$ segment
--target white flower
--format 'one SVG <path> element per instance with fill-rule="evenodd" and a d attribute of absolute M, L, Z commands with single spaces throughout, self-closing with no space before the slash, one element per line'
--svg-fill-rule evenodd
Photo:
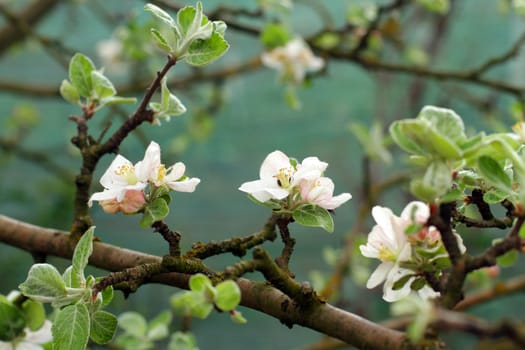
<path fill-rule="evenodd" d="M 324 67 L 324 60 L 315 56 L 305 42 L 300 38 L 295 38 L 287 43 L 286 46 L 278 47 L 268 52 L 262 53 L 261 60 L 265 66 L 278 70 L 280 75 L 283 80 L 298 84 L 302 82 L 307 72 L 313 72 L 318 71 Z"/>
<path fill-rule="evenodd" d="M 332 210 L 338 207 L 353 197 L 348 193 L 343 193 L 337 196 L 333 197 L 334 183 L 330 178 L 324 177 L 319 177 L 312 180 L 304 180 L 300 183 L 302 199 L 312 204 L 316 204 L 325 209 Z"/>
<path fill-rule="evenodd" d="M 96 45 L 96 50 L 98 55 L 102 61 L 104 67 L 111 71 L 113 73 L 119 74 L 124 73 L 127 67 L 126 63 L 122 61 L 123 52 L 124 48 L 122 42 L 114 37 L 110 39 L 104 40 L 99 41 Z"/>
<path fill-rule="evenodd" d="M 0 350 L 40 350 L 44 349 L 42 345 L 47 343 L 52 340 L 51 328 L 52 324 L 50 321 L 46 320 L 41 328 L 35 331 L 32 331 L 27 328 L 24 331 L 24 337 L 15 339 L 10 342 L 6 342 L 0 341 Z"/>
<path fill-rule="evenodd" d="M 198 184 L 200 183 L 200 179 L 196 178 L 188 178 L 184 176 L 185 166 L 182 162 L 178 162 L 166 169 L 164 164 L 161 163 L 160 151 L 160 147 L 156 142 L 151 142 L 148 147 L 145 153 L 144 159 L 135 165 L 137 177 L 138 178 L 143 181 L 148 181 L 159 187 L 165 184 L 173 190 L 181 192 L 193 192 Z"/>
<path fill-rule="evenodd" d="M 87 204 L 91 206 L 93 201 L 111 200 L 115 200 L 120 203 L 124 198 L 127 191 L 132 190 L 143 190 L 147 185 L 145 181 L 140 181 L 135 172 L 135 168 L 131 162 L 121 155 L 117 155 L 117 156 L 103 175 L 100 180 L 100 184 L 104 187 L 104 191 L 95 193 L 91 196 Z"/>
<path fill-rule="evenodd" d="M 280 151 L 274 151 L 266 157 L 261 166 L 259 174 L 260 178 L 261 179 L 244 183 L 243 183 L 239 189 L 244 192 L 248 193 L 261 202 L 265 202 L 271 199 L 275 199 L 280 200 L 286 198 L 289 194 L 289 190 L 292 184 L 293 176 L 296 170 L 291 163 L 289 157 Z"/>
<path fill-rule="evenodd" d="M 366 257 L 380 259 L 381 263 L 372 274 L 367 282 L 367 288 L 373 288 L 385 281 L 383 288 L 383 298 L 387 301 L 395 301 L 410 293 L 410 283 L 406 283 L 403 288 L 397 290 L 393 290 L 394 283 L 403 277 L 414 273 L 413 271 L 399 267 L 400 263 L 410 260 L 411 256 L 411 247 L 407 239 L 406 229 L 414 223 L 424 224 L 428 218 L 429 214 L 429 210 L 427 205 L 421 202 L 411 202 L 404 209 L 400 217 L 395 216 L 391 210 L 387 208 L 376 206 L 372 209 L 372 215 L 377 224 L 372 228 L 366 245 L 360 245 L 361 254 Z"/>

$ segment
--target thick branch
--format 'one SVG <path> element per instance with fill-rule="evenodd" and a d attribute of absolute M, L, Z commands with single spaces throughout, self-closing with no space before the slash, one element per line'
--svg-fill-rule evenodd
<path fill-rule="evenodd" d="M 295 305 L 293 301 L 277 289 L 262 283 L 255 282 L 240 278 L 237 282 L 242 292 L 241 305 L 260 311 L 276 318 L 290 325 L 295 324 L 310 328 L 342 340 L 359 348 L 376 349 L 417 349 L 406 344 L 404 333 L 391 330 L 350 313 L 336 308 L 328 304 L 321 304 L 313 310 L 306 317 L 301 308 Z M 39 252 L 70 259 L 74 248 L 68 234 L 62 231 L 44 228 L 20 222 L 10 218 L 0 215 L 0 242 L 31 252 Z M 147 263 L 158 263 L 162 261 L 160 257 L 153 256 L 98 242 L 94 243 L 94 251 L 90 259 L 90 264 L 100 268 L 112 271 L 117 271 Z M 166 273 L 153 278 L 152 281 L 187 289 L 189 275 L 177 273 Z"/>

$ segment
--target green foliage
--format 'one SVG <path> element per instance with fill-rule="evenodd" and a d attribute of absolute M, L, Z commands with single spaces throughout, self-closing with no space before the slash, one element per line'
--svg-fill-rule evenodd
<path fill-rule="evenodd" d="M 42 303 L 30 299 L 26 299 L 22 304 L 21 308 L 27 328 L 33 331 L 40 329 L 43 325 L 45 321 L 46 317 L 45 309 Z"/>
<path fill-rule="evenodd" d="M 234 309 L 239 305 L 241 298 L 241 293 L 239 288 L 235 282 L 230 280 L 221 282 L 214 287 L 210 279 L 206 276 L 202 274 L 196 274 L 190 278 L 189 284 L 190 290 L 173 295 L 170 302 L 176 312 L 203 319 L 207 317 L 215 307 L 223 311 L 234 312 Z M 236 320 L 242 323 L 242 316 L 237 316 Z"/>
<path fill-rule="evenodd" d="M 283 46 L 294 37 L 285 26 L 279 23 L 267 23 L 264 27 L 260 35 L 260 40 L 263 45 L 268 49 L 272 49 L 278 47 Z"/>
<path fill-rule="evenodd" d="M 150 102 L 149 106 L 155 113 L 155 121 L 160 124 L 159 118 L 165 118 L 168 122 L 172 116 L 177 116 L 182 114 L 186 112 L 186 108 L 178 98 L 170 92 L 167 86 L 166 78 L 163 78 L 161 82 L 161 102 Z"/>
<path fill-rule="evenodd" d="M 89 338 L 90 328 L 90 319 L 88 309 L 86 305 L 82 303 L 70 305 L 56 311 L 56 316 L 54 320 L 52 328 L 53 340 L 53 350 L 85 349 Z"/>
<path fill-rule="evenodd" d="M 127 350 L 142 350 L 151 349 L 155 346 L 154 342 L 164 339 L 169 336 L 169 328 L 172 318 L 170 311 L 164 311 L 158 315 L 148 323 L 143 316 L 135 312 L 125 312 L 118 317 L 118 326 L 125 332 L 116 336 L 115 343 Z"/>
<path fill-rule="evenodd" d="M 292 214 L 294 220 L 298 223 L 304 226 L 316 227 L 320 227 L 327 231 L 327 232 L 332 233 L 334 229 L 334 224 L 333 219 L 329 212 L 325 209 L 319 206 L 310 204 L 305 204 L 295 209 Z"/>
<path fill-rule="evenodd" d="M 60 87 L 60 92 L 63 98 L 70 103 L 77 104 L 83 107 L 88 107 L 97 110 L 107 105 L 119 103 L 136 103 L 136 98 L 127 98 L 116 96 L 116 90 L 110 80 L 100 71 L 95 69 L 93 62 L 86 56 L 80 53 L 76 53 L 70 61 L 69 68 L 69 77 L 70 81 L 63 80 Z"/>
<path fill-rule="evenodd" d="M 114 295 L 111 287 L 93 297 L 92 290 L 95 280 L 93 276 L 85 276 L 84 272 L 93 249 L 94 227 L 90 227 L 83 235 L 74 250 L 71 266 L 66 269 L 62 276 L 55 267 L 49 264 L 36 264 L 31 267 L 26 280 L 19 287 L 24 295 L 34 300 L 51 303 L 55 309 L 56 315 L 52 328 L 53 340 L 53 349 L 84 349 L 90 337 L 96 343 L 103 344 L 111 341 L 116 330 L 117 320 L 115 316 L 100 309 L 108 304 Z M 38 329 L 44 322 L 45 314 L 41 304 L 37 305 L 29 304 L 25 307 L 26 301 L 22 306 L 27 319 L 27 326 L 31 329 Z"/>
<path fill-rule="evenodd" d="M 193 334 L 180 332 L 174 332 L 171 338 L 168 346 L 168 350 L 198 350 L 196 340 Z"/>
<path fill-rule="evenodd" d="M 10 341 L 20 335 L 21 335 L 26 325 L 23 313 L 17 307 L 6 301 L 0 301 L 0 341 Z"/>
<path fill-rule="evenodd" d="M 159 48 L 172 56 L 177 60 L 184 60 L 189 64 L 195 66 L 203 66 L 209 64 L 223 55 L 228 50 L 229 45 L 224 38 L 226 24 L 221 21 L 209 21 L 207 17 L 203 14 L 202 4 L 198 1 L 195 7 L 187 6 L 178 11 L 176 20 L 171 17 L 167 12 L 152 4 L 146 4 L 144 8 L 168 27 L 169 34 L 164 35 L 162 30 L 154 29 L 151 32 L 156 43 Z"/>
<path fill-rule="evenodd" d="M 416 2 L 428 10 L 434 12 L 441 14 L 445 14 L 449 11 L 450 5 L 450 0 L 416 0 Z"/>
<path fill-rule="evenodd" d="M 146 205 L 143 210 L 144 211 L 143 216 L 139 224 L 144 228 L 150 227 L 154 222 L 163 220 L 169 213 L 169 207 L 166 199 L 162 197 L 158 197 L 151 202 Z"/>

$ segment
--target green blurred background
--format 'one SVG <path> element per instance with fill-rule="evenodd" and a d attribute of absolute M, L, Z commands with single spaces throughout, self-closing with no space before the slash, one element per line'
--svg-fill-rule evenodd
<path fill-rule="evenodd" d="M 334 233 L 292 225 L 290 230 L 298 243 L 290 266 L 299 281 L 308 280 L 311 270 L 330 271 L 322 253 L 324 247 L 338 248 L 355 220 L 361 195 L 363 149 L 349 128 L 352 123 L 360 123 L 368 127 L 376 120 L 387 126 L 392 120 L 416 116 L 422 105 L 431 104 L 453 108 L 465 119 L 469 130 L 508 129 L 513 124 L 512 99 L 497 92 L 464 84 L 445 82 L 422 81 L 420 100 L 412 101 L 415 77 L 402 75 L 368 72 L 348 62 L 328 63 L 326 72 L 312 80 L 310 86 L 297 90 L 303 108 L 298 111 L 291 109 L 283 98 L 284 87 L 279 84 L 274 71 L 263 68 L 223 80 L 218 91 L 210 82 L 173 90 L 188 108 L 188 113 L 160 126 L 144 125 L 138 135 L 131 136 L 121 145 L 120 153 L 134 162 L 141 159 L 148 139 L 157 141 L 163 150 L 165 164 L 184 161 L 188 174 L 203 180 L 194 194 L 174 194 L 168 223 L 183 234 L 183 248 L 195 241 L 219 240 L 258 231 L 270 214 L 266 209 L 253 204 L 237 189 L 243 182 L 256 179 L 261 162 L 269 152 L 278 149 L 298 159 L 314 155 L 330 164 L 326 174 L 336 183 L 336 193 L 352 192 L 354 199 L 336 211 Z M 504 0 L 455 1 L 438 54 L 429 58 L 433 68 L 458 69 L 475 66 L 508 49 L 524 28 L 523 21 L 518 15 L 500 11 Z M 6 152 L 0 152 L 0 213 L 35 224 L 67 230 L 71 224 L 73 187 L 54 174 Z M 35 115 L 30 127 L 20 137 L 25 148 L 49 152 L 51 158 L 73 174 L 78 170 L 80 159 L 68 141 L 75 133 L 75 126 L 67 117 L 79 111 L 60 99 L 18 95 L 0 90 L 0 137 L 7 138 L 18 134 L 21 116 Z M 150 17 L 142 13 L 143 1 L 64 1 L 35 28 L 40 34 L 62 40 L 65 46 L 88 55 L 100 66 L 95 46 L 100 40 L 107 39 L 131 12 L 136 14 L 136 23 L 145 23 Z M 227 316 L 215 313 L 206 321 L 195 321 L 192 326 L 201 349 L 299 349 L 319 338 L 318 333 L 298 327 L 289 329 L 271 317 L 241 308 L 249 324 L 242 326 L 232 324 Z M 21 82 L 29 85 L 57 87 L 68 74 L 34 39 L 14 47 L 0 58 L 0 80 Z M 139 217 L 104 214 L 96 204 L 91 211 L 100 237 L 105 242 L 158 255 L 166 254 L 166 244 L 159 236 L 137 227 Z M 169 305 L 169 298 L 176 290 L 164 286 L 146 285 L 125 302 L 119 293 L 112 311 L 135 310 L 150 318 Z M 343 287 L 343 306 L 377 321 L 388 316 L 388 305 L 380 299 L 380 290 L 369 291 L 349 278 Z M 32 260 L 30 254 L 0 244 L 0 293 L 7 293 L 23 281 Z M 432 33 L 429 23 L 436 16 L 415 7 L 400 16 L 401 33 L 406 44 L 405 53 L 411 47 L 420 49 Z M 229 29 L 226 36 L 232 47 L 225 56 L 205 70 L 211 71 L 236 65 L 259 54 L 263 48 L 256 38 Z M 289 23 L 295 32 L 307 37 L 323 27 L 313 1 L 296 1 Z M 521 312 L 511 306 L 523 300 L 520 294 L 502 301 L 493 302 L 475 310 L 498 319 L 502 316 L 520 316 Z M 518 84 L 525 83 L 522 55 L 514 62 L 492 71 L 489 76 Z M 349 6 L 364 1 L 334 0 L 322 2 L 335 26 L 343 25 Z M 380 180 L 406 169 L 405 163 L 396 158 L 392 164 L 373 164 L 373 180 Z M 381 205 L 394 207 L 397 213 L 411 199 L 398 190 L 382 196 Z M 119 122 L 114 112 L 102 112 L 92 122 L 92 128 L 101 130 L 108 118 L 115 118 L 111 131 Z M 464 237 L 472 250 L 497 236 L 489 234 Z M 384 42 L 383 59 L 407 63 L 406 58 Z M 209 264 L 218 269 L 238 260 L 230 256 L 212 258 Z M 256 2 L 221 0 L 220 5 L 255 8 Z M 170 74 L 171 80 L 189 73 L 190 69 L 179 63 Z M 156 53 L 157 61 L 142 69 L 152 75 L 162 64 L 162 54 Z M 113 75 L 108 69 L 106 74 L 120 83 L 129 83 L 130 73 Z M 460 350 L 474 341 L 463 336 L 453 344 Z M 112 159 L 106 156 L 97 169 L 98 179 Z M 6 2 L 13 11 L 22 7 L 27 1 Z M 205 12 L 218 6 L 218 1 L 203 1 Z M 212 96 L 219 106 L 210 113 L 206 110 Z M 279 252 L 281 242 L 268 244 L 270 251 Z M 50 258 L 53 263 L 63 267 L 67 262 Z M 103 20 L 101 13 L 114 15 L 111 21 Z M 472 105 L 465 96 L 480 103 Z"/>

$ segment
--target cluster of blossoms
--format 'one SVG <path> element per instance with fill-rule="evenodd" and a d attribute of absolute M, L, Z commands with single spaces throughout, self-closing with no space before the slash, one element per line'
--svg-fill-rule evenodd
<path fill-rule="evenodd" d="M 124 157 L 118 154 L 99 181 L 105 190 L 93 194 L 90 198 L 88 203 L 90 207 L 93 201 L 98 201 L 106 213 L 116 213 L 120 211 L 126 214 L 130 214 L 140 212 L 147 202 L 155 197 L 155 193 L 161 188 L 181 192 L 193 192 L 201 180 L 197 178 L 189 178 L 184 176 L 185 166 L 182 162 L 178 162 L 167 168 L 161 162 L 159 144 L 151 142 L 146 151 L 143 160 L 138 162 L 134 165 Z M 149 192 L 145 192 L 149 186 Z"/>
<path fill-rule="evenodd" d="M 322 162 L 316 157 L 307 157 L 299 164 L 295 159 L 290 158 L 280 151 L 274 151 L 267 156 L 263 162 L 260 169 L 260 179 L 242 184 L 239 190 L 249 194 L 258 201 L 264 203 L 269 201 L 273 201 L 279 204 L 282 209 L 287 210 L 293 210 L 299 206 L 305 204 L 313 204 L 328 210 L 333 210 L 352 198 L 349 193 L 343 193 L 337 196 L 333 196 L 334 184 L 331 179 L 323 176 L 323 173 L 329 164 Z"/>
<path fill-rule="evenodd" d="M 296 38 L 291 40 L 284 46 L 278 47 L 268 52 L 263 53 L 261 57 L 262 63 L 268 67 L 277 70 L 281 79 L 286 82 L 294 84 L 302 84 L 307 72 L 315 72 L 320 70 L 324 67 L 324 63 L 323 59 L 315 56 L 302 38 Z"/>
<path fill-rule="evenodd" d="M 428 271 L 432 267 L 437 269 L 433 273 L 439 274 L 440 267 L 445 267 L 449 260 L 441 239 L 440 232 L 433 226 L 426 225 L 430 214 L 428 205 L 422 202 L 415 201 L 408 204 L 402 212 L 400 217 L 394 215 L 390 209 L 377 206 L 372 209 L 372 215 L 376 223 L 369 234 L 367 244 L 360 246 L 361 254 L 366 257 L 380 259 L 381 263 L 372 274 L 367 282 L 367 288 L 373 288 L 384 282 L 383 291 L 383 300 L 390 302 L 397 301 L 409 295 L 412 290 L 416 290 L 423 299 L 435 298 L 440 295 L 427 284 L 422 271 Z M 461 252 L 464 253 L 466 249 L 460 236 L 454 232 Z"/>

